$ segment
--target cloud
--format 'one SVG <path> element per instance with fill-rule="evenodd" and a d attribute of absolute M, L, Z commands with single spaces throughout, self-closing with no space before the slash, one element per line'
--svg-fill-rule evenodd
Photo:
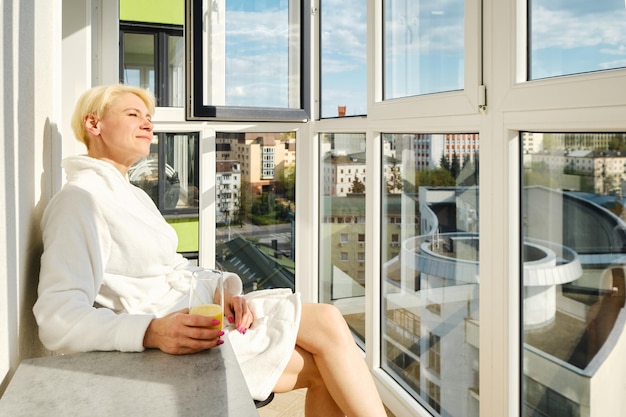
<path fill-rule="evenodd" d="M 364 70 L 363 63 L 358 63 L 354 61 L 346 61 L 345 59 L 328 57 L 323 60 L 322 73 L 327 74 L 347 72 L 362 70 Z"/>
<path fill-rule="evenodd" d="M 435 1 L 431 0 L 418 3 L 408 2 L 401 7 L 395 7 L 388 11 L 385 26 L 385 35 L 388 40 L 386 43 L 388 55 L 397 55 L 401 56 L 430 54 L 437 55 L 461 55 L 464 48 L 464 11 L 462 2 L 458 0 Z"/>
<path fill-rule="evenodd" d="M 626 67 L 626 59 L 620 59 L 622 60 L 609 61 L 598 64 L 600 68 L 605 70 L 608 69 L 621 68 Z"/>
<path fill-rule="evenodd" d="M 232 56 L 227 59 L 227 70 L 226 89 L 227 105 L 282 107 L 288 107 L 288 93 L 287 86 L 288 80 L 287 65 L 284 60 L 276 59 L 270 59 L 265 55 L 256 55 L 243 57 Z"/>
<path fill-rule="evenodd" d="M 560 9 L 552 10 L 547 8 L 555 5 L 549 2 L 537 7 L 531 11 L 531 39 L 533 78 L 608 69 L 624 67 L 626 60 L 614 58 L 626 55 L 626 13 L 623 2 L 617 3 L 608 0 L 603 3 L 573 0 L 564 10 L 562 2 L 557 4 Z"/>
<path fill-rule="evenodd" d="M 321 39 L 322 54 L 327 55 L 339 55 L 358 59 L 364 63 L 366 58 L 366 37 L 367 31 L 366 22 L 366 10 L 367 6 L 365 0 L 358 0 L 351 2 L 351 8 L 346 8 L 345 2 L 334 0 L 322 2 L 321 19 Z"/>
<path fill-rule="evenodd" d="M 273 10 L 260 11 L 227 11 L 226 56 L 226 96 L 227 105 L 234 105 L 268 107 L 288 107 L 289 47 L 289 24 L 286 10 Z"/>
<path fill-rule="evenodd" d="M 361 31 L 355 30 L 351 28 L 341 27 L 333 27 L 332 29 L 323 31 L 321 44 L 323 56 L 333 55 L 346 57 L 357 60 L 362 64 L 365 64 L 366 58 L 365 30 Z"/>
<path fill-rule="evenodd" d="M 600 49 L 600 52 L 604 54 L 611 55 L 626 55 L 626 45 L 620 45 L 615 48 L 604 48 Z"/>
<path fill-rule="evenodd" d="M 235 11 L 227 13 L 227 42 L 233 44 L 243 47 L 246 45 L 257 47 L 260 45 L 266 46 L 277 45 L 286 45 L 289 38 L 288 23 L 285 10 L 269 10 L 261 12 L 249 12 Z"/>
<path fill-rule="evenodd" d="M 620 13 L 615 10 L 599 13 L 592 13 L 582 14 L 571 8 L 564 10 L 550 10 L 540 7 L 532 12 L 531 32 L 533 49 L 555 48 L 564 49 L 570 49 L 585 46 L 610 45 L 623 45 L 626 34 L 626 15 L 623 6 Z"/>

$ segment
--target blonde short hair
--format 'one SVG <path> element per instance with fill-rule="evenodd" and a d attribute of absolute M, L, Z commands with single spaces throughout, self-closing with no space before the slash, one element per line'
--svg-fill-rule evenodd
<path fill-rule="evenodd" d="M 89 137 L 84 122 L 86 116 L 91 115 L 101 118 L 105 116 L 112 102 L 119 97 L 127 93 L 131 93 L 139 97 L 145 104 L 151 116 L 154 112 L 155 108 L 155 97 L 147 90 L 137 87 L 120 84 L 113 84 L 94 87 L 84 92 L 78 99 L 71 121 L 71 126 L 77 140 L 82 142 L 89 148 Z"/>

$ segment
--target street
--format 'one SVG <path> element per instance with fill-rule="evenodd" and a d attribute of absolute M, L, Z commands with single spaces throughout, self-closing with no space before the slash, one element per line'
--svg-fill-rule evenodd
<path fill-rule="evenodd" d="M 271 246 L 272 240 L 276 240 L 278 245 L 278 249 L 284 252 L 289 252 L 291 249 L 291 224 L 287 223 L 274 225 L 260 226 L 246 223 L 242 226 L 236 225 L 232 225 L 229 227 L 220 227 L 216 229 L 216 243 L 220 244 L 237 237 L 241 237 L 247 239 L 253 239 L 264 245 Z"/>

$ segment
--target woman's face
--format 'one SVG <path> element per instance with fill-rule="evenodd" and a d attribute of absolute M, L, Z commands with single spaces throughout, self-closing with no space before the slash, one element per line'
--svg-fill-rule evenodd
<path fill-rule="evenodd" d="M 115 163 L 124 166 L 129 167 L 136 161 L 149 154 L 151 142 L 153 138 L 151 117 L 144 102 L 137 96 L 131 93 L 127 93 L 116 98 L 111 104 L 105 116 L 98 120 L 97 125 L 99 132 L 100 140 L 91 147 L 96 154 L 91 156 L 101 157 L 109 159 Z"/>

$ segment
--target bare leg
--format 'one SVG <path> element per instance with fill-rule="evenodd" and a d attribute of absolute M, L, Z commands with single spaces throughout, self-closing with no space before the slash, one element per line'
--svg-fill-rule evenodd
<path fill-rule="evenodd" d="M 326 390 L 340 409 L 349 417 L 386 417 L 386 413 L 369 371 L 342 315 L 334 306 L 326 304 L 303 304 L 301 323 L 296 342 L 296 353 L 304 351 L 299 357 L 306 358 L 308 353 L 312 356 L 315 364 L 315 371 L 308 367 L 307 359 L 300 368 L 303 376 L 302 381 L 308 381 L 315 380 L 315 375 L 319 373 Z M 291 380 L 295 388 L 299 387 L 294 381 L 293 371 L 298 369 L 297 365 L 292 367 L 288 366 L 284 374 L 278 382 L 277 387 L 282 383 Z M 324 415 L 332 416 L 341 414 L 308 414 L 310 400 L 307 396 L 307 416 Z M 293 356 L 290 365 L 295 365 Z M 300 379 L 300 375 L 294 379 Z"/>
<path fill-rule="evenodd" d="M 294 389 L 307 388 L 305 403 L 305 416 L 344 417 L 345 415 L 339 408 L 330 394 L 317 368 L 313 355 L 298 346 L 296 346 L 291 358 L 283 374 L 274 389 L 274 392 L 287 392 Z"/>

